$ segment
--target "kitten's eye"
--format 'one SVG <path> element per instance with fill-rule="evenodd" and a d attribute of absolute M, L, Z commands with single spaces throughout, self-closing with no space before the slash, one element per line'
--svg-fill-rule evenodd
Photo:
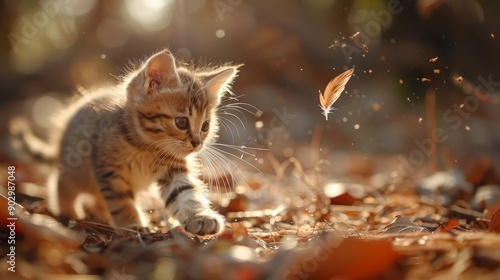
<path fill-rule="evenodd" d="M 176 117 L 175 119 L 175 123 L 178 129 L 184 130 L 189 128 L 189 122 L 187 118 L 185 117 Z"/>
<path fill-rule="evenodd" d="M 203 132 L 207 132 L 209 128 L 210 124 L 210 121 L 206 120 L 208 121 L 205 121 L 202 125 L 201 129 Z"/>

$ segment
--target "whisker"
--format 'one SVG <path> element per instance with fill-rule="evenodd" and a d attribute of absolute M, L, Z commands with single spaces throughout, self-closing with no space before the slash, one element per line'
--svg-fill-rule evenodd
<path fill-rule="evenodd" d="M 222 125 L 224 129 L 230 133 L 233 144 L 235 140 L 233 132 L 231 129 L 231 128 L 227 123 L 226 125 L 226 120 L 220 118 L 218 119 L 220 124 Z M 239 132 L 237 129 L 238 135 L 237 135 L 239 138 Z"/>
<path fill-rule="evenodd" d="M 243 107 L 243 105 L 245 105 L 258 112 L 260 111 L 258 108 L 250 104 L 244 103 L 228 103 L 230 104 L 226 104 L 220 108 L 229 108 L 238 110 L 242 110 L 251 114 L 255 115 L 256 113 L 247 108 Z"/>
<path fill-rule="evenodd" d="M 240 114 L 245 121 L 245 125 L 246 123 L 247 125 L 248 121 L 245 115 L 240 109 L 236 108 L 234 108 L 229 106 L 224 108 L 225 111 L 221 112 L 221 114 L 230 114 L 234 116 L 235 117 L 237 117 L 236 113 L 238 113 Z M 225 112 L 227 111 L 233 111 L 237 112 L 234 114 Z"/>
<path fill-rule="evenodd" d="M 218 112 L 218 114 L 227 115 L 231 116 L 237 119 L 241 124 L 244 130 L 246 130 L 245 123 L 241 120 L 242 119 L 235 114 L 226 112 Z M 227 117 L 226 119 L 228 120 Z"/>
<path fill-rule="evenodd" d="M 233 126 L 236 130 L 237 135 L 239 138 L 240 134 L 238 128 L 238 126 L 231 120 L 227 118 L 223 117 L 220 117 L 219 115 L 219 121 L 224 120 L 226 122 L 227 122 Z M 228 127 L 230 127 L 229 124 Z M 232 132 L 231 129 L 230 131 Z"/>
<path fill-rule="evenodd" d="M 228 144 L 223 143 L 219 143 L 215 142 L 217 143 L 212 143 L 212 144 L 220 146 L 222 146 L 234 149 L 245 149 L 261 151 L 268 151 L 271 149 L 267 148 L 251 147 L 243 146 L 239 146 Z M 243 152 L 245 151 L 240 151 Z M 252 156 L 254 156 L 253 154 Z"/>
<path fill-rule="evenodd" d="M 212 150 L 208 149 L 207 149 L 205 154 L 202 155 L 202 158 L 208 160 L 210 165 L 210 168 L 214 168 L 213 169 L 218 176 L 219 174 L 219 178 L 222 178 L 224 182 L 226 182 L 224 189 L 228 192 L 227 186 L 231 186 L 230 185 L 229 179 L 223 175 L 228 174 L 232 177 L 232 182 L 236 182 L 235 178 L 233 174 L 233 170 L 228 162 L 225 157 L 221 159 L 221 157 L 216 155 Z M 222 168 L 217 168 L 217 166 L 219 166 Z M 225 172 L 222 171 L 227 171 L 224 173 Z"/>
<path fill-rule="evenodd" d="M 230 184 L 229 179 L 225 176 L 224 169 L 226 170 L 226 174 L 229 174 L 233 180 L 234 183 L 234 177 L 232 173 L 232 171 L 229 166 L 224 166 L 229 164 L 226 163 L 228 162 L 222 162 L 225 164 L 222 164 L 223 168 L 219 168 L 217 168 L 217 161 L 215 157 L 209 152 L 207 153 L 199 155 L 201 160 L 203 163 L 205 165 L 211 174 L 213 171 L 218 178 L 222 178 L 223 182 L 225 182 L 224 186 L 224 190 L 228 193 L 228 186 L 230 186 Z M 215 184 L 213 184 L 212 179 L 212 177 L 208 176 L 209 185 L 215 185 L 219 195 L 219 200 L 220 198 L 220 190 L 219 181 L 215 180 Z"/>
<path fill-rule="evenodd" d="M 211 146 L 212 147 L 206 147 L 212 150 L 210 151 L 214 153 L 212 154 L 217 154 L 221 156 L 226 155 L 230 156 L 237 159 L 242 162 L 247 164 L 260 173 L 262 173 L 262 171 L 258 169 L 258 168 L 248 161 L 231 153 L 215 147 Z M 229 160 L 228 162 L 232 164 L 234 166 L 238 168 L 238 166 L 233 162 Z M 226 157 L 224 156 L 224 158 L 228 158 Z"/>

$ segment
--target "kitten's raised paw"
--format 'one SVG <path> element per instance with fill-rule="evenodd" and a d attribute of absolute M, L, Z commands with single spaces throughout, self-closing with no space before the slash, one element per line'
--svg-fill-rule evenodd
<path fill-rule="evenodd" d="M 204 211 L 196 214 L 188 219 L 184 223 L 184 229 L 188 232 L 202 237 L 212 235 L 216 235 L 220 234 L 223 228 L 224 221 L 224 217 L 214 211 L 210 210 L 211 211 Z"/>

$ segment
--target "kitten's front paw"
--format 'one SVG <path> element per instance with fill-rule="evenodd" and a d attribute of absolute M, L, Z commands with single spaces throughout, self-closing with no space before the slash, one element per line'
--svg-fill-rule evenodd
<path fill-rule="evenodd" d="M 207 210 L 196 214 L 188 219 L 184 222 L 184 229 L 188 232 L 202 237 L 212 235 L 216 235 L 220 234 L 223 228 L 225 218 L 216 212 L 211 210 Z"/>

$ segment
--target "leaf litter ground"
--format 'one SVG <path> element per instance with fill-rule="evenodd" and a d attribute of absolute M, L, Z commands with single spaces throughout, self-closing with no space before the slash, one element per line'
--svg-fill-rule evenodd
<path fill-rule="evenodd" d="M 226 228 L 220 237 L 206 240 L 186 236 L 180 227 L 170 228 L 159 222 L 154 233 L 143 234 L 131 231 L 129 235 L 115 235 L 106 226 L 86 221 L 72 222 L 66 227 L 54 220 L 47 211 L 45 203 L 46 191 L 39 183 L 44 172 L 37 165 L 16 163 L 18 190 L 16 198 L 18 202 L 15 253 L 16 273 L 8 271 L 9 245 L 2 241 L 2 260 L 0 267 L 1 279 L 40 279 L 68 274 L 83 276 L 87 279 L 134 277 L 138 279 L 416 279 L 470 278 L 497 279 L 500 275 L 500 213 L 495 211 L 499 205 L 497 168 L 484 158 L 477 161 L 469 171 L 446 170 L 429 174 L 420 173 L 404 178 L 392 172 L 383 172 L 361 176 L 350 174 L 336 181 L 327 171 L 318 168 L 304 169 L 297 160 L 287 160 L 270 172 L 246 174 L 247 180 L 240 184 L 228 186 L 227 192 L 214 195 L 220 210 L 227 218 Z M 7 200 L 0 198 L 1 222 L 6 221 Z M 5 225 L 0 234 L 9 235 Z M 483 185 L 490 186 L 488 193 Z M 7 179 L 1 178 L 4 185 Z"/>

